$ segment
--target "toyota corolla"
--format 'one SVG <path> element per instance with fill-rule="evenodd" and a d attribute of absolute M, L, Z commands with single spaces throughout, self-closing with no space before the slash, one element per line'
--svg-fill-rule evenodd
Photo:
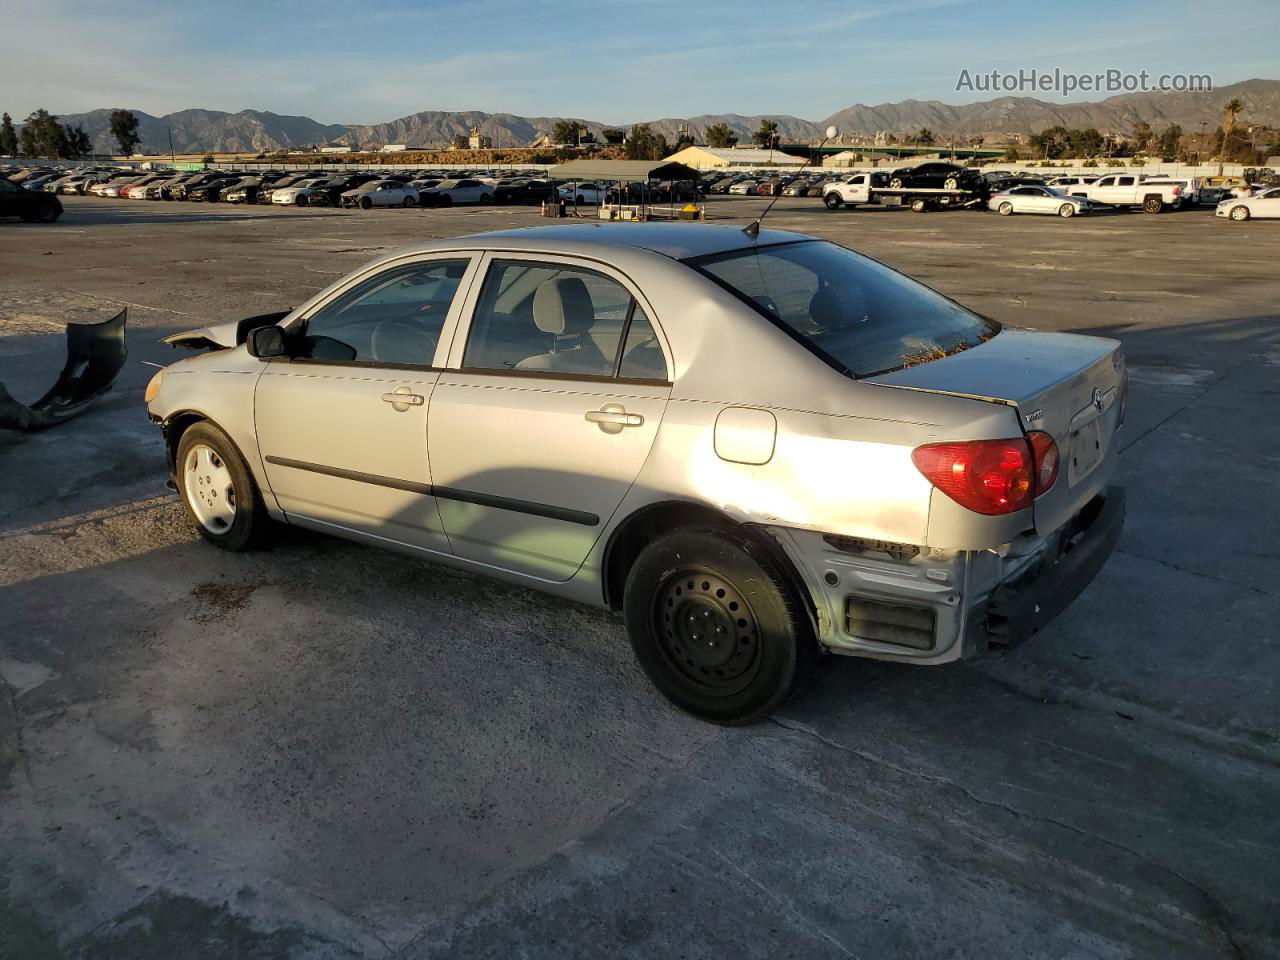
<path fill-rule="evenodd" d="M 1124 493 L 1112 484 L 1128 380 L 1117 341 L 1008 329 L 859 253 L 806 235 L 695 224 L 602 224 L 542 227 L 427 242 L 370 262 L 292 310 L 176 335 L 169 342 L 203 350 L 160 371 L 145 392 L 150 417 L 163 428 L 173 478 L 198 533 L 225 550 L 249 549 L 282 521 L 457 566 L 619 612 L 640 665 L 666 698 L 697 716 L 720 723 L 748 723 L 775 711 L 823 651 L 935 666 L 1027 639 L 1073 601 L 1106 561 L 1123 527 Z"/>

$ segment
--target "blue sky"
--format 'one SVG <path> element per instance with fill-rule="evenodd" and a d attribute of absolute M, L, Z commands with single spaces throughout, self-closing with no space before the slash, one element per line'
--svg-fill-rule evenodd
<path fill-rule="evenodd" d="M 1031 13 L 1026 3 L 907 0 L 838 2 L 807 0 L 645 0 L 625 4 L 601 0 L 473 0 L 469 2 L 411 3 L 398 0 L 220 0 L 212 4 L 151 0 L 0 0 L 7 35 L 0 63 L 0 108 L 20 118 L 39 105 L 59 114 L 123 105 L 155 114 L 191 107 L 236 111 L 245 107 L 307 116 L 329 123 L 374 123 L 429 109 L 585 117 L 614 123 L 721 112 L 790 114 L 817 120 L 856 102 L 869 104 L 911 98 L 960 103 L 990 98 L 955 91 L 958 73 L 1024 68 L 1209 73 L 1217 86 L 1253 77 L 1280 78 L 1280 2 L 1243 0 L 1218 8 L 1178 0 L 1120 5 L 1084 0 Z"/>

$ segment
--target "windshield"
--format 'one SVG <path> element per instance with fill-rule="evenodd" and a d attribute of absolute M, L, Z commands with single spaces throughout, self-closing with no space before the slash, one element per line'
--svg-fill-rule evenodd
<path fill-rule="evenodd" d="M 714 279 L 778 324 L 835 367 L 855 377 L 866 377 L 941 358 L 984 342 L 999 332 L 999 326 L 888 267 L 834 244 L 817 240 L 746 249 L 697 259 L 690 264 Z"/>

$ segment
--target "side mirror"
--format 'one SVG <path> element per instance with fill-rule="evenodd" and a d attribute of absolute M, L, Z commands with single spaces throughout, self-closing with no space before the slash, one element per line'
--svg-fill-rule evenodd
<path fill-rule="evenodd" d="M 250 332 L 247 342 L 248 353 L 252 356 L 261 359 L 286 356 L 287 352 L 284 329 L 278 326 L 273 325 L 256 328 Z"/>

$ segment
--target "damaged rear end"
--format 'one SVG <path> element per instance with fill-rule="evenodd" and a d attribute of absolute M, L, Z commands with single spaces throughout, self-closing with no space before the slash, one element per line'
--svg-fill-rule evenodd
<path fill-rule="evenodd" d="M 825 643 L 838 652 L 922 663 L 946 662 L 1027 640 L 1071 604 L 1095 577 L 1117 544 L 1124 522 L 1124 491 L 1112 483 L 1127 398 L 1127 376 L 1119 343 L 1101 338 L 1005 330 L 980 346 L 862 381 L 969 403 L 976 401 L 1004 407 L 1006 429 L 982 439 L 943 436 L 914 448 L 910 459 L 931 484 L 924 543 L 906 544 L 832 535 L 806 541 L 803 562 L 814 575 L 806 579 L 824 584 Z"/>

